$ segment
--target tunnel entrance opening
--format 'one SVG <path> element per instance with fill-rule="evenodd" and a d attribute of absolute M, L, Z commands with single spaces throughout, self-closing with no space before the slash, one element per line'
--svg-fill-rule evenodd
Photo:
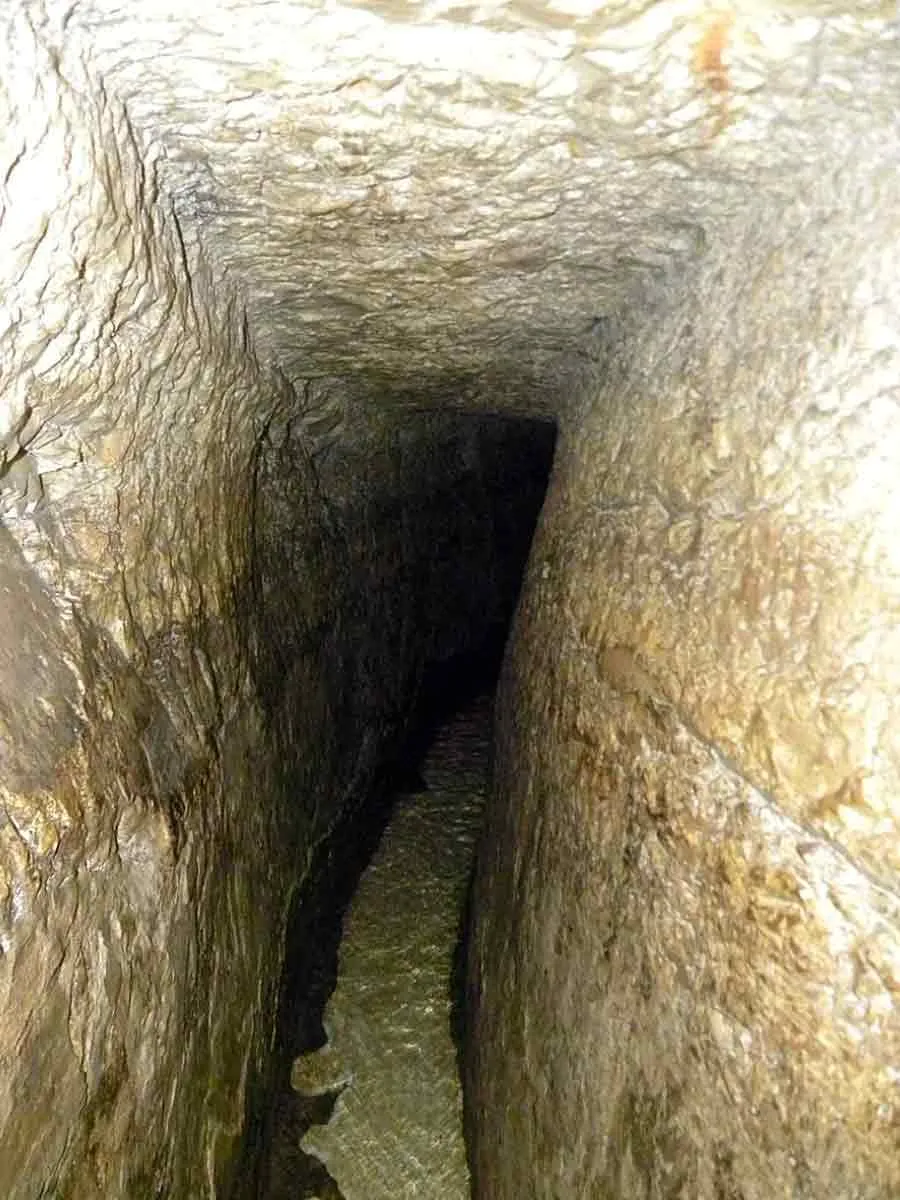
<path fill-rule="evenodd" d="M 520 440 L 527 425 L 534 429 L 541 469 L 537 480 L 531 467 L 516 493 L 502 485 L 502 472 L 484 494 L 505 553 L 496 569 L 506 576 L 507 603 L 500 616 L 490 620 L 475 645 L 426 666 L 419 681 L 415 702 L 405 727 L 384 753 L 366 800 L 348 811 L 316 856 L 306 880 L 293 899 L 287 931 L 273 1070 L 264 1093 L 250 1097 L 248 1127 L 235 1196 L 257 1196 L 266 1200 L 345 1199 L 324 1163 L 299 1145 L 309 1129 L 330 1122 L 344 1084 L 302 1092 L 292 1085 L 292 1063 L 325 1048 L 329 1037 L 322 1019 L 338 980 L 340 949 L 345 919 L 400 800 L 427 792 L 422 766 L 436 739 L 459 716 L 476 708 L 488 742 L 491 705 L 534 530 L 548 482 L 555 440 L 545 421 L 505 422 Z M 453 915 L 455 942 L 447 972 L 448 1020 L 458 1076 L 463 1037 L 464 905 L 461 898 Z M 470 853 L 465 870 L 467 880 L 473 859 Z"/>

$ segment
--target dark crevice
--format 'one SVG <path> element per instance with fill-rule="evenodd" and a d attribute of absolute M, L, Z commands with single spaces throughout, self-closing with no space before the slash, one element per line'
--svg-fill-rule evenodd
<path fill-rule="evenodd" d="M 505 604 L 482 628 L 482 637 L 470 648 L 426 667 L 418 682 L 405 729 L 386 747 L 365 803 L 354 802 L 318 852 L 305 881 L 292 900 L 288 922 L 272 1073 L 249 1099 L 246 1136 L 232 1194 L 242 1200 L 257 1197 L 261 1200 L 341 1200 L 340 1190 L 321 1162 L 301 1150 L 300 1141 L 310 1126 L 328 1122 L 340 1092 L 304 1097 L 291 1087 L 291 1067 L 297 1057 L 323 1047 L 326 1041 L 322 1015 L 337 981 L 338 957 L 344 916 L 389 821 L 397 795 L 424 790 L 420 765 L 439 728 L 478 696 L 494 691 L 533 533 L 547 484 L 556 434 L 543 423 L 534 423 L 534 441 L 530 442 L 525 423 L 515 424 L 510 451 L 521 466 L 514 486 L 503 485 L 499 476 L 487 490 L 484 499 L 504 557 L 490 568 L 501 573 Z M 465 913 L 451 979 L 447 981 L 452 993 L 451 1029 L 459 1056 L 462 1052 Z M 459 554 L 461 572 L 466 571 L 465 546 L 442 545 L 434 550 L 440 556 Z"/>
<path fill-rule="evenodd" d="M 337 981 L 338 955 L 344 916 L 389 821 L 397 795 L 422 789 L 421 762 L 438 728 L 476 696 L 494 689 L 501 662 L 506 630 L 498 627 L 478 650 L 459 655 L 426 671 L 420 687 L 414 720 L 399 751 L 383 763 L 368 803 L 345 818 L 319 854 L 305 886 L 295 896 L 289 920 L 276 1045 L 277 1074 L 270 1108 L 250 1132 L 256 1159 L 255 1184 L 244 1193 L 269 1200 L 340 1200 L 340 1191 L 321 1162 L 300 1150 L 300 1140 L 312 1125 L 328 1122 L 340 1091 L 311 1097 L 300 1095 L 291 1087 L 290 1074 L 294 1058 L 324 1046 L 326 1037 L 322 1021 L 325 1007 Z M 454 992 L 453 1031 L 458 1046 L 461 1033 L 461 984 L 462 954 L 458 953 L 451 986 Z"/>

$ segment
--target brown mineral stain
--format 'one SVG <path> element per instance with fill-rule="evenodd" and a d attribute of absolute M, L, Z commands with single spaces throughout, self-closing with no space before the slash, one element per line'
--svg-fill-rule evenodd
<path fill-rule="evenodd" d="M 717 14 L 707 26 L 695 50 L 694 61 L 694 71 L 701 81 L 712 90 L 718 93 L 725 93 L 730 89 L 727 69 L 723 61 L 723 54 L 727 44 L 734 17 L 732 12 Z"/>
<path fill-rule="evenodd" d="M 712 107 L 718 112 L 713 131 L 713 136 L 721 132 L 727 120 L 728 96 L 731 88 L 725 56 L 734 19 L 733 11 L 715 13 L 707 23 L 694 51 L 692 66 L 693 72 L 702 86 L 711 93 Z"/>

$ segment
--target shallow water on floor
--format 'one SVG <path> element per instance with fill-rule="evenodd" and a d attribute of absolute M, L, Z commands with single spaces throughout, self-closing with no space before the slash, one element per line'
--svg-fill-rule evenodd
<path fill-rule="evenodd" d="M 321 1024 L 299 1011 L 301 1030 L 290 1087 L 281 1090 L 275 1117 L 267 1184 L 261 1194 L 268 1200 L 393 1200 L 465 1200 L 469 1195 L 458 1070 L 462 915 L 487 785 L 492 697 L 482 694 L 440 725 L 417 768 L 390 799 L 390 818 L 346 910 L 339 949 L 335 942 L 341 931 L 311 927 L 304 934 L 312 949 L 321 940 L 321 962 L 308 964 L 307 988 L 313 1005 L 333 988 Z"/>

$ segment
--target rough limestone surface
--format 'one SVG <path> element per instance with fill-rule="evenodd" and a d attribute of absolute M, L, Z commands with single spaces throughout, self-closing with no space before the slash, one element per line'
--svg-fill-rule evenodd
<path fill-rule="evenodd" d="M 658 0 L 380 0 L 302 4 L 293 0 L 7 0 L 0 8 L 0 1193 L 15 1200 L 232 1196 L 246 1116 L 266 1081 L 286 910 L 313 853 L 343 806 L 356 803 L 404 717 L 425 660 L 470 645 L 509 611 L 524 525 L 552 437 L 518 418 L 556 415 L 563 429 L 558 464 L 509 658 L 500 723 L 501 774 L 481 858 L 471 980 L 474 1026 L 466 1110 L 478 1200 L 552 1196 L 737 1198 L 898 1196 L 898 678 L 898 130 L 900 31 L 894 2 Z"/>
<path fill-rule="evenodd" d="M 596 406 L 560 448 L 501 689 L 496 791 L 489 809 L 473 904 L 469 1094 L 476 1196 L 500 1200 L 570 1196 L 887 1200 L 900 1194 L 900 746 L 896 689 L 900 672 L 900 480 L 895 467 L 900 453 L 900 208 L 881 156 L 859 133 L 857 173 L 834 191 L 809 183 L 775 213 L 758 200 L 755 224 L 733 237 L 727 261 L 710 261 L 676 291 L 653 323 L 617 329 Z"/>
<path fill-rule="evenodd" d="M 313 853 L 344 804 L 360 803 L 381 751 L 398 730 L 425 660 L 469 645 L 507 616 L 523 542 L 506 536 L 534 503 L 553 437 L 513 419 L 434 411 L 366 424 L 345 450 L 307 416 L 322 384 L 295 385 L 273 364 L 261 366 L 242 297 L 210 264 L 195 225 L 186 231 L 159 179 L 164 146 L 138 131 L 62 7 L 12 4 L 0 16 L 0 363 L 0 1194 L 11 1199 L 213 1196 L 241 1190 L 235 1172 L 246 1115 L 267 1076 L 286 911 Z"/>
<path fill-rule="evenodd" d="M 387 828 L 345 917 L 336 986 L 324 1016 L 329 1041 L 322 1049 L 296 1059 L 292 1073 L 292 1086 L 309 1095 L 329 1088 L 340 1092 L 329 1123 L 315 1126 L 303 1138 L 303 1148 L 323 1161 L 345 1200 L 466 1200 L 471 1195 L 463 1134 L 462 1109 L 454 1030 L 459 1028 L 457 959 L 464 901 L 485 797 L 491 711 L 484 697 L 443 726 L 422 763 L 425 791 L 399 796 Z"/>

